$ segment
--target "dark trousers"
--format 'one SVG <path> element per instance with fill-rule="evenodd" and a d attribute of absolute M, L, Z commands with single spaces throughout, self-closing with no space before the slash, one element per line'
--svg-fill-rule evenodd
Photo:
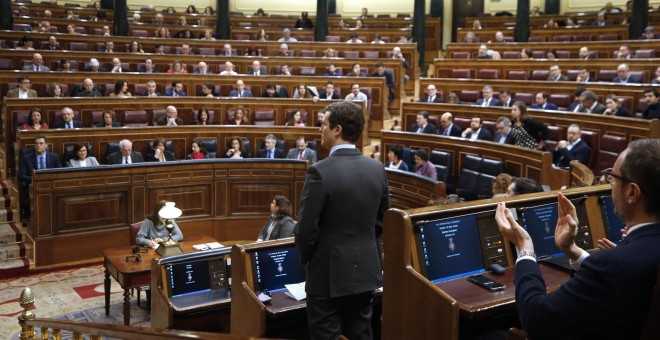
<path fill-rule="evenodd" d="M 26 182 L 19 182 L 19 202 L 20 206 L 21 218 L 29 218 L 31 214 L 30 199 L 30 185 Z"/>
<path fill-rule="evenodd" d="M 358 340 L 362 339 L 369 340 L 373 338 L 371 326 L 373 291 L 353 295 L 334 298 L 313 296 L 307 296 L 307 309 L 308 325 L 311 339 L 337 339 L 341 334 L 352 340 Z"/>

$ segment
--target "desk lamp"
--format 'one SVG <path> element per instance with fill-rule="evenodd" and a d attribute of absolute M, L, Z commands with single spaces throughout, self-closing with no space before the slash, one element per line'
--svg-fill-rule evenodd
<path fill-rule="evenodd" d="M 159 248 L 158 246 L 157 252 L 161 257 L 165 257 L 178 254 L 182 254 L 183 252 L 180 246 L 177 242 L 172 239 L 172 234 L 174 227 L 173 223 L 175 219 L 182 215 L 182 211 L 175 207 L 175 202 L 166 202 L 165 206 L 159 211 L 159 215 L 164 221 L 165 227 L 169 234 L 169 239 L 165 242 L 161 242 Z"/>

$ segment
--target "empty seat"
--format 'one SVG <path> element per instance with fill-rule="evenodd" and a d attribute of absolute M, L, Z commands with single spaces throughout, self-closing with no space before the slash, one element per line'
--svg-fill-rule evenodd
<path fill-rule="evenodd" d="M 476 103 L 479 98 L 479 91 L 467 90 L 462 90 L 457 94 L 458 96 L 460 101 L 468 103 Z"/>
<path fill-rule="evenodd" d="M 359 58 L 359 52 L 357 51 L 344 51 L 343 53 L 343 57 L 345 58 L 354 59 Z"/>
<path fill-rule="evenodd" d="M 316 74 L 316 67 L 309 67 L 301 66 L 300 69 L 299 73 L 300 75 L 304 75 L 315 76 Z"/>
<path fill-rule="evenodd" d="M 340 42 L 340 37 L 338 36 L 334 36 L 329 35 L 325 36 L 325 41 L 328 42 Z"/>
<path fill-rule="evenodd" d="M 510 70 L 507 75 L 507 79 L 516 80 L 527 80 L 527 72 L 523 70 Z"/>
<path fill-rule="evenodd" d="M 520 56 L 520 52 L 514 51 L 504 51 L 502 54 L 502 59 L 520 59 L 521 55 Z"/>
<path fill-rule="evenodd" d="M 14 69 L 12 60 L 10 59 L 0 59 L 0 70 L 12 70 Z"/>
<path fill-rule="evenodd" d="M 212 56 L 216 54 L 215 48 L 207 47 L 200 47 L 199 50 L 199 54 L 201 55 Z"/>
<path fill-rule="evenodd" d="M 138 30 L 135 29 L 131 30 L 131 35 L 135 37 L 147 37 L 148 35 L 147 30 Z"/>
<path fill-rule="evenodd" d="M 88 43 L 84 42 L 70 42 L 69 45 L 69 50 L 83 51 L 87 51 L 88 49 Z"/>
<path fill-rule="evenodd" d="M 611 82 L 614 78 L 618 76 L 617 70 L 600 70 L 598 73 L 598 80 L 600 81 Z"/>
<path fill-rule="evenodd" d="M 447 182 L 452 169 L 452 160 L 453 156 L 452 153 L 440 151 L 432 151 L 429 160 L 435 166 L 437 175 L 437 181 Z"/>
<path fill-rule="evenodd" d="M 482 79 L 498 79 L 499 77 L 499 71 L 495 69 L 482 69 L 478 71 L 478 73 L 477 78 Z"/>
<path fill-rule="evenodd" d="M 566 75 L 570 81 L 576 81 L 578 76 L 579 70 L 567 70 L 566 73 Z"/>
<path fill-rule="evenodd" d="M 470 71 L 470 69 L 453 69 L 452 71 L 451 78 L 471 78 Z"/>
<path fill-rule="evenodd" d="M 253 116 L 253 121 L 254 125 L 275 125 L 275 117 L 274 110 L 270 109 L 255 109 Z"/>
<path fill-rule="evenodd" d="M 235 34 L 233 35 L 235 40 L 250 40 L 250 35 L 248 34 Z"/>
<path fill-rule="evenodd" d="M 162 118 L 166 116 L 166 110 L 164 109 L 154 109 L 152 112 L 152 125 L 157 126 L 157 121 L 162 119 Z"/>
<path fill-rule="evenodd" d="M 556 42 L 568 42 L 572 41 L 572 36 L 568 35 L 557 35 L 553 37 L 553 41 Z"/>
<path fill-rule="evenodd" d="M 210 158 L 216 158 L 217 154 L 217 141 L 214 139 L 196 139 L 202 144 L 204 148 L 207 152 L 207 157 Z"/>
<path fill-rule="evenodd" d="M 611 168 L 621 152 L 627 147 L 628 142 L 625 137 L 609 135 L 603 135 L 601 140 L 600 147 L 598 151 L 593 169 L 595 175 L 599 175 L 604 169 Z"/>
<path fill-rule="evenodd" d="M 300 52 L 300 56 L 303 57 L 316 57 L 316 51 L 314 50 L 301 50 Z"/>
<path fill-rule="evenodd" d="M 549 70 L 532 70 L 531 79 L 532 80 L 547 80 L 549 76 Z"/>
<path fill-rule="evenodd" d="M 456 125 L 462 130 L 464 130 L 470 127 L 471 118 L 467 118 L 455 117 L 453 123 Z"/>
<path fill-rule="evenodd" d="M 561 59 L 570 59 L 571 57 L 571 52 L 569 51 L 561 50 L 557 50 L 556 52 L 556 56 Z"/>
<path fill-rule="evenodd" d="M 534 99 L 535 95 L 531 93 L 524 93 L 520 92 L 518 93 L 517 93 L 513 96 L 514 100 L 523 102 L 529 107 L 531 106 Z"/>
<path fill-rule="evenodd" d="M 124 126 L 148 126 L 148 117 L 146 111 L 141 110 L 139 111 L 124 111 Z"/>
<path fill-rule="evenodd" d="M 597 154 L 595 150 L 600 150 L 600 133 L 596 131 L 582 130 L 581 139 L 593 150 L 590 154 L 588 164 L 585 164 L 591 169 L 593 169 L 596 160 Z"/>
<path fill-rule="evenodd" d="M 547 37 L 545 36 L 530 36 L 528 40 L 530 42 L 547 42 Z"/>
<path fill-rule="evenodd" d="M 557 105 L 559 109 L 567 109 L 572 103 L 570 94 L 550 94 L 548 101 Z"/>
<path fill-rule="evenodd" d="M 591 41 L 591 35 L 580 35 L 582 34 L 573 36 L 573 41 Z"/>
<path fill-rule="evenodd" d="M 619 40 L 619 35 L 615 34 L 600 34 L 598 40 L 601 41 L 606 41 Z"/>
<path fill-rule="evenodd" d="M 554 151 L 557 145 L 560 140 L 566 140 L 566 130 L 564 127 L 549 125 L 548 128 L 548 138 L 545 143 L 546 143 L 546 150 L 550 151 Z"/>
<path fill-rule="evenodd" d="M 453 59 L 470 59 L 471 57 L 470 52 L 460 51 L 458 52 L 452 52 L 451 57 Z"/>
<path fill-rule="evenodd" d="M 377 51 L 363 51 L 362 53 L 364 58 L 379 58 L 379 52 Z"/>

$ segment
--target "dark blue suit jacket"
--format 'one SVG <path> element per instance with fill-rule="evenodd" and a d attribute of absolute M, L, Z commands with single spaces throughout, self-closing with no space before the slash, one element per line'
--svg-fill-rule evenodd
<path fill-rule="evenodd" d="M 551 110 L 558 110 L 558 108 L 556 104 L 549 102 L 548 101 L 545 105 L 545 108 L 541 108 L 537 103 L 533 103 L 532 106 L 532 108 L 538 109 Z"/>
<path fill-rule="evenodd" d="M 450 136 L 459 137 L 463 136 L 462 135 L 462 129 L 455 124 L 453 124 L 449 133 Z M 438 130 L 438 134 L 443 135 L 444 135 L 445 128 L 441 128 Z"/>
<path fill-rule="evenodd" d="M 251 91 L 249 90 L 243 90 L 243 94 L 242 97 L 251 97 L 253 96 Z M 229 97 L 239 97 L 238 95 L 238 91 L 236 90 L 232 90 L 229 95 Z"/>
<path fill-rule="evenodd" d="M 422 132 L 423 133 L 436 134 L 437 132 L 438 131 L 436 126 L 432 123 L 428 122 Z M 419 128 L 420 127 L 416 124 L 413 124 L 410 129 L 409 131 L 412 132 L 417 132 L 417 131 Z"/>
<path fill-rule="evenodd" d="M 169 90 L 165 92 L 164 96 L 173 96 L 173 91 L 171 90 Z M 185 96 L 187 95 L 185 91 L 183 91 L 179 93 L 179 96 Z"/>
<path fill-rule="evenodd" d="M 283 150 L 276 148 L 274 149 L 274 158 L 277 159 L 281 159 L 285 158 L 285 155 Z M 267 150 L 264 148 L 263 148 L 259 150 L 257 156 L 259 158 L 267 158 Z"/>
<path fill-rule="evenodd" d="M 492 97 L 490 101 L 488 106 L 502 106 L 503 104 L 499 99 Z M 483 97 L 476 102 L 476 105 L 482 105 L 482 104 L 484 100 Z"/>
<path fill-rule="evenodd" d="M 486 140 L 491 141 L 493 140 L 493 136 L 491 132 L 486 129 L 482 127 L 479 131 L 477 138 L 479 140 Z M 471 132 L 466 134 L 466 138 L 471 138 L 472 134 Z"/>
<path fill-rule="evenodd" d="M 32 171 L 38 169 L 37 158 L 36 153 L 32 150 L 26 150 L 20 161 L 19 172 L 18 178 L 20 182 L 31 183 L 32 181 Z M 57 154 L 47 151 L 45 155 L 46 167 L 47 169 L 54 168 L 60 168 L 61 166 L 60 158 Z"/>
<path fill-rule="evenodd" d="M 589 157 L 590 153 L 590 148 L 584 140 L 580 140 L 576 145 L 572 147 L 570 151 L 566 148 L 561 149 L 553 151 L 553 163 L 559 167 L 568 167 L 570 162 L 574 160 L 578 160 L 583 164 L 588 166 Z"/>
<path fill-rule="evenodd" d="M 65 128 L 65 126 L 64 121 L 58 121 L 54 124 L 54 128 Z M 72 120 L 73 126 L 75 128 L 82 128 L 82 124 L 80 121 L 76 120 Z"/>
<path fill-rule="evenodd" d="M 386 81 L 386 85 L 389 89 L 388 100 L 391 101 L 394 99 L 394 92 L 393 90 L 395 86 L 394 79 L 392 73 L 388 72 L 389 71 L 384 71 L 383 75 L 379 75 L 379 74 L 375 72 L 371 74 L 371 77 L 385 77 Z"/>
<path fill-rule="evenodd" d="M 522 324 L 530 339 L 639 339 L 652 299 L 660 257 L 660 222 L 630 232 L 616 248 L 597 251 L 583 261 L 581 267 L 572 278 L 552 293 L 546 295 L 546 289 L 538 264 L 530 260 L 521 260 L 516 265 L 515 277 L 516 293 L 516 305 Z"/>

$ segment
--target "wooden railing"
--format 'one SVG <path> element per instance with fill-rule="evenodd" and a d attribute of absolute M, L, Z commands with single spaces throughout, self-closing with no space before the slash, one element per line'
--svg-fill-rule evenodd
<path fill-rule="evenodd" d="M 552 41 L 559 36 L 573 36 L 578 35 L 589 36 L 593 36 L 597 38 L 602 35 L 610 35 L 617 38 L 612 40 L 628 39 L 628 26 L 623 25 L 601 27 L 597 26 L 588 26 L 572 28 L 560 27 L 562 28 L 530 28 L 530 37 L 543 37 L 548 41 Z M 495 41 L 495 36 L 496 32 L 501 31 L 505 37 L 514 37 L 513 28 L 508 27 L 506 28 L 486 28 L 479 30 L 474 30 L 467 28 L 458 28 L 455 42 L 462 42 L 468 32 L 472 32 L 479 39 L 481 43 L 486 43 L 489 41 Z"/>

